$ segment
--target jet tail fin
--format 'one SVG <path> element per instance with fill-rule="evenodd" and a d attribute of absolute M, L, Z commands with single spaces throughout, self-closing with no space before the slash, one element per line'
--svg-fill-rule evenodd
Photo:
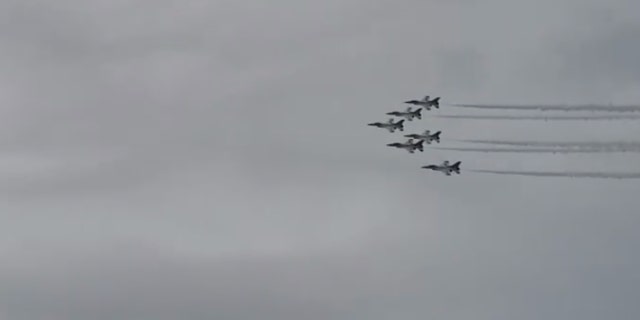
<path fill-rule="evenodd" d="M 438 144 L 440 141 L 440 137 L 441 131 L 438 131 L 432 135 L 433 140 L 435 140 Z"/>
<path fill-rule="evenodd" d="M 461 161 L 459 161 L 457 162 L 452 165 L 452 169 L 457 173 L 459 174 L 460 172 L 460 167 Z"/>
<path fill-rule="evenodd" d="M 431 101 L 434 106 L 434 107 L 439 109 L 439 101 L 440 97 L 437 97 L 435 98 Z"/>
<path fill-rule="evenodd" d="M 421 108 L 420 108 L 416 109 L 416 110 L 412 112 L 412 115 L 418 119 L 422 119 L 422 117 L 421 113 L 423 109 Z"/>

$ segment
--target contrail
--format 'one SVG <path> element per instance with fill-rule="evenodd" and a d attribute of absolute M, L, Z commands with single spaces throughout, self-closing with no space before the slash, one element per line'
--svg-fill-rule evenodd
<path fill-rule="evenodd" d="M 640 179 L 640 173 L 618 173 L 596 172 L 542 172 L 512 171 L 505 171 L 483 170 L 467 170 L 472 172 L 485 173 L 505 175 L 519 175 L 526 176 L 549 177 L 560 177 L 583 178 L 596 178 L 619 179 Z"/>
<path fill-rule="evenodd" d="M 636 120 L 640 119 L 640 116 L 636 115 L 605 115 L 583 116 L 512 116 L 486 116 L 478 115 L 480 116 L 470 115 L 436 115 L 432 117 L 440 118 L 459 119 L 491 120 L 533 120 L 556 121 L 556 120 L 563 121 L 587 121 L 610 120 Z"/>
<path fill-rule="evenodd" d="M 490 105 L 468 104 L 450 104 L 451 106 L 467 108 L 485 109 L 504 110 L 519 110 L 523 111 L 526 110 L 549 111 L 593 111 L 616 112 L 640 112 L 640 106 L 636 105 L 621 105 L 617 106 L 597 105 Z"/>
<path fill-rule="evenodd" d="M 494 140 L 456 140 L 456 141 L 481 144 L 503 145 L 512 146 L 541 147 L 572 148 L 604 149 L 612 150 L 623 149 L 623 150 L 632 149 L 640 149 L 640 142 L 631 142 L 627 141 L 613 142 L 552 142 L 530 141 L 516 141 Z"/>
<path fill-rule="evenodd" d="M 562 154 L 575 153 L 607 153 L 640 152 L 640 147 L 635 147 L 619 148 L 615 147 L 599 148 L 579 148 L 573 149 L 551 148 L 461 148 L 439 147 L 432 147 L 432 149 L 455 151 L 468 152 L 502 153 L 558 153 Z"/>

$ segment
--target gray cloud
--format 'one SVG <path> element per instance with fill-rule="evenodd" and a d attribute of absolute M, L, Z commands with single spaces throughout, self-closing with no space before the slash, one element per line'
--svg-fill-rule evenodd
<path fill-rule="evenodd" d="M 637 115 L 608 115 L 566 116 L 562 115 L 558 116 L 554 116 L 536 115 L 532 116 L 510 115 L 437 115 L 436 118 L 459 119 L 488 120 L 523 120 L 558 121 L 610 121 L 621 120 L 632 121 L 640 119 Z"/>
<path fill-rule="evenodd" d="M 485 64 L 482 55 L 473 48 L 460 48 L 446 51 L 439 53 L 436 59 L 437 73 L 439 76 L 437 80 L 439 87 L 455 87 L 465 91 L 478 92 L 482 87 L 483 81 L 482 77 L 486 71 L 482 69 Z"/>
<path fill-rule="evenodd" d="M 618 103 L 638 102 L 637 90 L 638 68 L 631 63 L 638 51 L 637 41 L 638 33 L 637 17 L 635 13 L 640 7 L 634 1 L 617 1 L 613 3 L 600 3 L 596 2 L 578 9 L 566 20 L 574 23 L 568 25 L 565 32 L 547 35 L 542 45 L 535 49 L 536 54 L 522 70 L 528 75 L 531 85 L 538 84 L 548 92 L 567 102 Z"/>
<path fill-rule="evenodd" d="M 473 170 L 473 172 L 506 175 L 537 176 L 535 177 L 554 177 L 577 178 L 585 178 L 608 179 L 636 179 L 640 178 L 640 173 L 630 173 L 608 172 L 556 172 L 514 171 L 507 171 L 485 170 Z"/>
<path fill-rule="evenodd" d="M 637 242 L 637 183 L 631 180 L 539 179 L 463 174 L 453 177 L 419 170 L 420 165 L 456 159 L 469 166 L 514 171 L 640 171 L 632 155 L 459 154 L 431 149 L 413 156 L 384 147 L 400 137 L 365 125 L 385 118 L 384 113 L 401 107 L 403 100 L 428 94 L 442 96 L 444 102 L 603 103 L 633 103 L 633 65 L 612 47 L 633 37 L 634 4 L 624 1 L 609 2 L 605 11 L 597 1 L 397 1 L 260 2 L 259 1 L 155 1 L 0 2 L 0 142 L 3 158 L 0 170 L 0 317 L 7 320 L 74 319 L 386 319 L 409 318 L 452 319 L 568 319 L 637 318 L 638 282 L 632 278 L 640 258 L 633 244 Z M 478 139 L 621 141 L 640 132 L 632 122 L 569 122 L 469 121 L 430 117 L 408 124 L 406 131 L 443 130 L 443 137 Z M 602 69 L 583 70 L 575 66 L 592 64 L 597 51 L 609 59 Z M 616 70 L 594 82 L 594 71 Z M 591 50 L 576 58 L 576 49 L 584 44 Z M 606 12 L 606 17 L 593 19 L 596 12 Z"/>
<path fill-rule="evenodd" d="M 626 105 L 622 106 L 614 105 L 606 106 L 608 105 L 483 105 L 461 104 L 454 104 L 453 107 L 470 108 L 493 110 L 498 110 L 539 111 L 563 111 L 567 112 L 569 111 L 578 112 L 583 111 L 618 112 L 640 112 L 640 106 L 636 105 Z"/>
<path fill-rule="evenodd" d="M 609 82 L 615 85 L 624 87 L 629 85 L 636 84 L 640 81 L 640 67 L 632 63 L 640 53 L 640 25 L 628 23 L 622 23 L 612 28 L 608 28 L 594 33 L 590 38 L 584 39 L 580 43 L 570 42 L 561 47 L 562 53 L 565 58 L 561 66 L 561 72 L 569 79 L 589 79 L 597 84 L 603 85 Z"/>

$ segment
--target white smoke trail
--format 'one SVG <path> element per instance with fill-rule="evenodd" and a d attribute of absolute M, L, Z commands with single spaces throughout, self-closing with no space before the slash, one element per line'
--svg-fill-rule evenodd
<path fill-rule="evenodd" d="M 514 110 L 529 111 L 533 110 L 540 111 L 592 111 L 615 112 L 640 112 L 640 106 L 636 105 L 622 105 L 618 106 L 596 105 L 522 105 L 490 105 L 468 104 L 451 104 L 451 106 L 457 107 L 482 109 L 505 110 Z"/>
<path fill-rule="evenodd" d="M 432 149 L 455 151 L 468 152 L 502 153 L 557 153 L 561 154 L 578 153 L 625 153 L 629 152 L 634 153 L 640 153 L 640 148 L 633 147 L 621 148 L 614 147 L 600 148 L 577 148 L 573 149 L 559 148 L 463 148 L 441 147 L 432 147 Z"/>
<path fill-rule="evenodd" d="M 585 172 L 551 172 L 519 171 L 507 171 L 485 170 L 467 170 L 473 172 L 506 175 L 536 176 L 539 177 L 559 177 L 582 178 L 591 178 L 614 179 L 640 179 L 640 173 L 629 173 Z"/>
<path fill-rule="evenodd" d="M 640 149 L 640 142 L 621 141 L 615 142 L 553 142 L 531 141 L 515 141 L 493 140 L 456 140 L 456 141 L 480 144 L 487 144 L 500 145 L 515 146 L 538 147 L 572 148 L 602 149 L 611 150 L 615 150 Z"/>
<path fill-rule="evenodd" d="M 516 120 L 559 121 L 594 121 L 605 120 L 609 121 L 616 120 L 636 120 L 640 119 L 640 115 L 605 115 L 583 116 L 485 116 L 481 115 L 477 116 L 473 115 L 434 115 L 433 117 L 441 118 L 456 119 L 490 120 Z"/>

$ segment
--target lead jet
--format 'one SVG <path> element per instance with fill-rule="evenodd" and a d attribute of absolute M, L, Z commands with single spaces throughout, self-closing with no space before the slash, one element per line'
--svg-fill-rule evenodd
<path fill-rule="evenodd" d="M 403 124 L 405 120 L 404 119 L 394 123 L 394 121 L 391 117 L 388 122 L 384 123 L 378 122 L 373 123 L 369 123 L 368 126 L 374 126 L 380 128 L 384 128 L 388 130 L 392 133 L 396 130 L 402 131 L 404 130 L 404 126 Z"/>
<path fill-rule="evenodd" d="M 413 100 L 405 101 L 404 103 L 422 106 L 423 107 L 427 110 L 431 110 L 431 107 L 436 107 L 434 108 L 439 109 L 439 101 L 440 97 L 437 97 L 432 100 L 429 100 L 430 96 L 426 95 L 422 100 Z"/>
<path fill-rule="evenodd" d="M 402 143 L 397 143 L 399 142 L 387 144 L 387 146 L 394 147 L 407 150 L 410 153 L 414 153 L 416 149 L 423 153 L 424 149 L 423 144 L 424 140 L 420 140 L 414 143 L 412 138 L 407 141 L 408 142 Z"/>
<path fill-rule="evenodd" d="M 385 113 L 388 115 L 396 116 L 405 118 L 406 120 L 411 121 L 415 118 L 421 119 L 421 113 L 422 109 L 420 108 L 419 108 L 414 111 L 412 111 L 412 107 L 408 107 L 405 112 L 401 111 L 396 111 Z"/>
<path fill-rule="evenodd" d="M 441 131 L 438 131 L 432 134 L 431 135 L 430 130 L 425 130 L 423 134 L 413 134 L 405 135 L 405 138 L 406 137 L 425 140 L 426 144 L 431 144 L 431 141 L 435 141 L 436 143 L 440 143 L 440 137 Z"/>
<path fill-rule="evenodd" d="M 452 172 L 454 172 L 458 174 L 460 174 L 460 166 L 461 162 L 459 161 L 451 165 L 450 166 L 449 161 L 445 161 L 440 165 L 434 165 L 422 166 L 421 168 L 434 170 L 435 171 L 439 171 L 443 173 L 448 176 L 450 176 Z"/>

